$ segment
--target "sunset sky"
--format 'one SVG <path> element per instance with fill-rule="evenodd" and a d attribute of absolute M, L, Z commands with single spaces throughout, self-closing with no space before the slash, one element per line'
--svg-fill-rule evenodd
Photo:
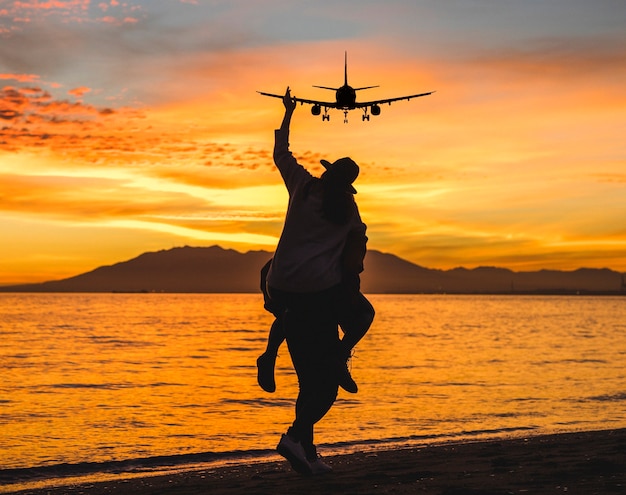
<path fill-rule="evenodd" d="M 298 106 L 292 126 L 291 151 L 315 174 L 321 174 L 320 160 L 351 156 L 361 165 L 357 201 L 368 228 L 369 246 L 432 268 L 499 266 L 519 270 L 606 267 L 626 272 L 626 3 L 622 0 L 331 0 L 144 0 L 0 1 L 0 284 L 42 281 L 67 277 L 151 251 L 187 245 L 274 250 L 282 226 L 287 196 L 272 161 L 273 131 L 280 123 L 283 109 L 280 100 L 260 96 L 256 90 L 282 93 L 289 84 L 295 97 L 329 99 L 334 94 L 311 85 L 340 86 L 343 81 L 344 54 L 347 50 L 351 86 L 381 85 L 358 94 L 362 100 L 436 91 L 432 96 L 383 106 L 381 115 L 363 123 L 359 110 L 351 112 L 345 125 L 342 112 L 332 111 L 330 123 L 312 115 L 308 106 Z"/>

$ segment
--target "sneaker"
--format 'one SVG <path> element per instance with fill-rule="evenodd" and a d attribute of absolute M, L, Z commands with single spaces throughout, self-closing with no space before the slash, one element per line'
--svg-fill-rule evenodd
<path fill-rule="evenodd" d="M 264 352 L 257 360 L 257 365 L 258 371 L 257 376 L 257 380 L 260 387 L 267 392 L 271 393 L 275 392 L 276 388 L 274 373 L 276 357 Z"/>
<path fill-rule="evenodd" d="M 280 441 L 277 446 L 277 452 L 288 460 L 293 470 L 301 474 L 312 474 L 311 466 L 307 459 L 305 451 L 301 443 L 294 441 L 288 434 L 283 434 Z"/>
<path fill-rule="evenodd" d="M 350 372 L 348 368 L 348 361 L 341 361 L 338 365 L 338 376 L 339 386 L 345 390 L 350 393 L 358 393 L 358 387 L 356 383 L 352 377 Z"/>
<path fill-rule="evenodd" d="M 309 466 L 310 466 L 311 474 L 316 475 L 324 474 L 329 473 L 333 471 L 332 467 L 324 462 L 318 453 L 314 460 L 308 460 Z"/>

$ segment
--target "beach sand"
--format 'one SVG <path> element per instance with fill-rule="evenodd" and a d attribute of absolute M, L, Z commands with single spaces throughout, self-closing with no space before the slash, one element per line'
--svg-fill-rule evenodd
<path fill-rule="evenodd" d="M 192 495 L 203 494 L 228 495 L 292 494 L 305 495 L 356 494 L 360 495 L 377 494 L 497 495 L 522 493 L 537 494 L 567 493 L 572 494 L 611 494 L 626 493 L 626 429 L 592 432 L 583 432 L 459 443 L 450 443 L 412 448 L 324 457 L 325 461 L 333 467 L 334 473 L 312 477 L 301 476 L 291 471 L 286 461 L 206 469 L 163 476 L 138 478 L 23 492 L 39 495 L 82 494 L 90 495 L 119 494 L 147 495 L 152 494 Z"/>

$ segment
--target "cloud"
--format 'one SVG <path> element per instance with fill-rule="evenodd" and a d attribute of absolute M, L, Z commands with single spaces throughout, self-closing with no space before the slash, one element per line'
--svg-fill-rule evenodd
<path fill-rule="evenodd" d="M 78 98 L 81 98 L 86 94 L 92 91 L 92 89 L 84 86 L 79 87 L 75 88 L 69 90 L 68 93 L 69 95 L 74 96 Z"/>
<path fill-rule="evenodd" d="M 541 20 L 521 3 L 511 2 L 486 14 L 464 2 L 454 2 L 454 8 L 435 2 L 366 2 L 356 12 L 346 1 L 288 5 L 283 0 L 215 2 L 173 1 L 161 2 L 101 0 L 7 2 L 0 16 L 0 59 L 3 65 L 0 83 L 0 171 L 23 170 L 28 176 L 5 176 L 1 189 L 10 215 L 51 218 L 77 224 L 135 221 L 183 229 L 188 232 L 230 231 L 278 232 L 287 199 L 272 161 L 272 130 L 282 118 L 281 101 L 260 97 L 254 90 L 282 91 L 288 83 L 300 97 L 325 97 L 329 94 L 310 85 L 342 83 L 344 50 L 348 50 L 352 85 L 381 84 L 381 88 L 362 93 L 373 99 L 436 89 L 436 95 L 383 108 L 382 116 L 364 124 L 355 111 L 346 126 L 339 111 L 326 124 L 299 106 L 293 124 L 292 143 L 295 156 L 315 174 L 321 173 L 320 159 L 351 155 L 361 164 L 358 201 L 371 230 L 371 247 L 390 249 L 431 266 L 504 260 L 510 264 L 568 250 L 546 234 L 577 240 L 583 235 L 609 238 L 608 228 L 624 222 L 623 127 L 625 70 L 623 36 L 590 26 L 607 17 L 606 5 L 559 9 L 541 4 Z M 585 36 L 567 31 L 571 21 L 585 26 Z"/>
<path fill-rule="evenodd" d="M 598 37 L 591 39 L 565 38 L 547 38 L 537 39 L 522 46 L 499 49 L 495 48 L 479 52 L 472 58 L 468 58 L 469 63 L 483 69 L 492 69 L 494 75 L 517 77 L 525 81 L 531 80 L 548 82 L 552 81 L 563 85 L 563 90 L 568 91 L 572 86 L 576 87 L 583 83 L 600 80 L 615 85 L 622 85 L 626 79 L 626 68 L 622 62 L 626 56 L 626 48 L 623 42 L 609 37 Z"/>
<path fill-rule="evenodd" d="M 181 193 L 152 191 L 148 194 L 138 186 L 133 186 L 130 180 L 72 176 L 26 176 L 11 174 L 3 174 L 0 183 L 0 196 L 4 197 L 0 208 L 4 211 L 17 212 L 68 219 L 83 222 L 94 222 L 114 218 L 136 218 L 147 216 L 181 214 L 191 211 L 210 210 L 210 201 L 197 199 Z"/>
<path fill-rule="evenodd" d="M 616 171 L 614 174 L 609 172 L 605 173 L 592 173 L 591 177 L 600 182 L 605 182 L 615 184 L 626 184 L 626 173 L 620 173 Z M 624 168 L 624 163 L 616 163 L 616 170 Z"/>
<path fill-rule="evenodd" d="M 18 111 L 14 110 L 6 109 L 0 109 L 0 117 L 4 120 L 13 120 L 19 118 L 21 115 Z"/>
<path fill-rule="evenodd" d="M 232 81 L 243 71 L 235 64 L 229 64 L 229 57 L 239 50 L 264 43 L 267 37 L 259 34 L 257 28 L 243 27 L 236 17 L 237 10 L 226 3 L 220 6 L 183 4 L 170 2 L 151 2 L 145 5 L 130 2 L 106 3 L 106 15 L 102 16 L 102 6 L 93 3 L 86 9 L 72 2 L 58 2 L 59 7 L 41 11 L 28 26 L 23 26 L 4 39 L 0 45 L 0 57 L 6 74 L 36 74 L 38 78 L 59 81 L 67 88 L 91 87 L 90 101 L 100 104 L 116 95 L 123 95 L 125 100 L 119 102 L 128 105 L 146 104 L 153 105 L 177 98 L 179 94 L 191 96 L 202 94 L 228 81 L 229 72 Z M 184 79 L 200 66 L 204 69 L 200 79 L 193 81 Z M 38 79 L 27 79 L 22 82 L 40 81 Z"/>
<path fill-rule="evenodd" d="M 7 215 L 11 219 L 22 218 L 28 221 L 68 227 L 77 226 L 82 229 L 98 227 L 111 229 L 123 227 L 146 235 L 147 231 L 159 232 L 181 238 L 200 240 L 220 238 L 273 245 L 279 232 L 282 221 L 282 211 L 272 212 L 260 210 L 254 202 L 246 206 L 244 196 L 250 196 L 250 192 L 242 192 L 236 200 L 231 193 L 207 192 L 190 194 L 161 183 L 130 176 L 126 178 L 114 179 L 99 177 L 51 175 L 34 175 L 0 174 L 0 197 L 4 198 L 0 206 L 0 216 Z"/>
<path fill-rule="evenodd" d="M 108 12 L 108 17 L 116 22 L 123 22 L 130 18 L 128 14 L 137 14 L 143 9 L 138 2 L 123 2 L 113 1 L 109 3 L 101 2 L 96 4 L 90 0 L 72 0 L 62 1 L 58 0 L 44 1 L 31 0 L 10 2 L 0 11 L 0 24 L 7 34 L 25 29 L 25 24 L 36 23 L 43 21 L 49 22 L 82 23 L 92 23 L 101 21 L 103 19 L 94 14 L 101 11 Z"/>
<path fill-rule="evenodd" d="M 139 22 L 139 19 L 132 17 L 117 18 L 110 16 L 105 16 L 101 18 L 100 17 L 99 21 L 105 24 L 119 25 L 128 24 L 135 24 Z"/>
<path fill-rule="evenodd" d="M 0 74 L 0 79 L 12 80 L 23 83 L 31 83 L 39 81 L 40 76 L 35 74 Z"/>
<path fill-rule="evenodd" d="M 139 118 L 140 113 L 132 109 L 122 108 L 99 107 L 80 101 L 72 101 L 62 98 L 58 98 L 50 91 L 39 86 L 6 86 L 0 89 L 0 118 L 8 124 L 0 128 L 0 149 L 15 151 L 35 146 L 41 147 L 44 139 L 48 142 L 47 146 L 54 148 L 54 145 L 67 146 L 69 151 L 83 139 L 90 141 L 90 134 L 102 129 L 103 123 L 114 124 L 114 119 L 118 119 L 118 125 L 122 126 L 130 120 Z M 89 93 L 90 89 L 86 87 L 79 87 L 68 92 L 77 98 Z M 85 143 L 78 147 L 85 149 Z"/>

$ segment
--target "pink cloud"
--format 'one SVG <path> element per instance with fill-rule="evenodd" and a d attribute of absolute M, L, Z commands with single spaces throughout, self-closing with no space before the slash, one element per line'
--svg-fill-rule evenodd
<path fill-rule="evenodd" d="M 97 3 L 90 0 L 56 0 L 40 1 L 33 0 L 29 1 L 12 1 L 6 8 L 0 9 L 0 19 L 4 18 L 5 22 L 11 25 L 0 27 L 0 35 L 4 34 L 9 36 L 13 33 L 22 30 L 21 25 L 40 19 L 58 17 L 66 22 L 79 23 L 102 22 L 117 25 L 140 22 L 137 17 L 128 15 L 142 10 L 141 5 L 128 2 L 121 3 L 115 0 L 109 2 L 103 1 Z M 100 18 L 92 16 L 94 8 L 107 13 L 105 17 Z"/>
<path fill-rule="evenodd" d="M 135 24 L 139 22 L 139 19 L 132 17 L 124 17 L 123 19 L 113 16 L 104 16 L 99 19 L 100 22 L 107 24 L 113 24 L 117 25 L 126 24 Z"/>
<path fill-rule="evenodd" d="M 41 2 L 34 0 L 36 1 L 24 2 L 17 1 L 13 3 L 15 9 L 44 10 L 51 10 L 55 9 L 68 10 L 72 10 L 78 8 L 83 10 L 87 9 L 90 3 L 90 0 L 81 0 L 59 1 L 52 0 L 45 2 Z"/>
<path fill-rule="evenodd" d="M 65 1 L 51 0 L 46 2 L 35 2 L 47 8 L 72 9 L 79 8 L 83 10 L 87 10 L 92 0 L 73 0 Z"/>

